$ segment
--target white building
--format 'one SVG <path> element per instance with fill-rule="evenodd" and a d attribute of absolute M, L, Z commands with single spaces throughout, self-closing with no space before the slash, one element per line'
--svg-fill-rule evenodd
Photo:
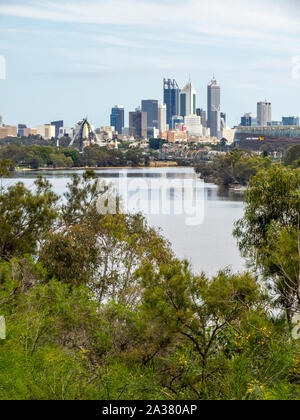
<path fill-rule="evenodd" d="M 196 114 L 196 91 L 193 86 L 191 82 L 189 82 L 183 89 L 180 94 L 180 115 L 184 117 L 187 116 Z"/>
<path fill-rule="evenodd" d="M 60 127 L 59 130 L 59 134 L 58 138 L 67 137 L 73 138 L 74 134 L 74 129 L 69 127 Z"/>
<path fill-rule="evenodd" d="M 227 140 L 227 144 L 233 144 L 236 131 L 238 130 L 234 129 L 231 129 L 231 128 L 227 126 L 228 127 L 223 128 L 222 134 L 222 138 L 225 138 Z"/>
<path fill-rule="evenodd" d="M 203 134 L 203 128 L 201 122 L 201 117 L 196 115 L 189 115 L 184 117 L 184 124 L 188 133 L 189 136 L 197 136 L 201 137 Z"/>
<path fill-rule="evenodd" d="M 167 108 L 166 104 L 159 104 L 158 107 L 158 128 L 161 134 L 167 130 Z"/>
<path fill-rule="evenodd" d="M 57 128 L 53 125 L 47 124 L 39 126 L 36 127 L 36 128 L 38 136 L 39 135 L 46 140 L 48 140 L 52 138 L 55 138 L 55 128 Z"/>

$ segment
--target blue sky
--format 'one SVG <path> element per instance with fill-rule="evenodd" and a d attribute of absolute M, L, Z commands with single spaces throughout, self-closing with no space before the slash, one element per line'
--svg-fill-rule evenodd
<path fill-rule="evenodd" d="M 108 124 L 111 107 L 116 104 L 124 104 L 126 114 L 140 104 L 140 99 L 157 99 L 162 101 L 162 77 L 175 78 L 182 88 L 190 75 L 197 91 L 197 106 L 206 108 L 206 87 L 214 72 L 222 88 L 222 111 L 227 113 L 229 125 L 237 124 L 244 112 L 256 112 L 256 101 L 267 99 L 273 103 L 273 120 L 281 119 L 281 115 L 300 115 L 299 91 L 300 85 L 300 0 L 209 0 L 67 0 L 0 0 L 0 54 L 6 59 L 6 80 L 0 80 L 0 111 L 6 124 L 24 123 L 32 127 L 58 119 L 64 119 L 66 126 L 73 126 L 76 121 L 87 115 L 95 127 Z"/>

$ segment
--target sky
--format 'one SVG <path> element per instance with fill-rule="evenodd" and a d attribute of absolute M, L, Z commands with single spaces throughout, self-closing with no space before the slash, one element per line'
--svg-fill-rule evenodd
<path fill-rule="evenodd" d="M 110 108 L 117 104 L 123 105 L 128 122 L 128 113 L 140 105 L 142 99 L 154 99 L 163 100 L 163 78 L 175 78 L 180 87 L 184 87 L 190 76 L 197 92 L 197 107 L 207 108 L 207 86 L 214 74 L 221 87 L 221 110 L 227 114 L 227 121 L 230 126 L 237 125 L 245 112 L 256 112 L 256 103 L 266 99 L 272 102 L 273 120 L 281 120 L 281 116 L 300 115 L 300 0 L 87 0 L 0 0 L 0 112 L 6 124 L 24 123 L 31 127 L 63 118 L 66 126 L 72 126 L 86 115 L 94 126 L 109 125 Z"/>

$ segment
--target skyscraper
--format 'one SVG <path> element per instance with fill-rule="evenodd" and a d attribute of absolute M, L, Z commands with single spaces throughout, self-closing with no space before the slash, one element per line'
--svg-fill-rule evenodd
<path fill-rule="evenodd" d="M 183 117 L 192 115 L 196 115 L 196 92 L 191 82 L 191 80 L 183 89 L 180 94 L 180 115 Z"/>
<path fill-rule="evenodd" d="M 221 94 L 221 89 L 214 76 L 212 80 L 208 87 L 208 99 L 207 97 L 208 102 L 207 111 L 208 113 L 207 118 L 208 116 L 207 124 L 210 129 L 210 135 L 219 139 L 221 138 L 221 114 L 220 110 Z"/>
<path fill-rule="evenodd" d="M 166 104 L 167 110 L 167 125 L 168 123 L 170 128 L 172 125 L 172 117 L 175 116 L 179 115 L 179 98 L 180 90 L 176 80 L 168 79 L 164 79 L 163 82 L 163 96 L 164 104 Z"/>
<path fill-rule="evenodd" d="M 165 104 L 159 104 L 158 107 L 158 128 L 160 132 L 161 133 L 165 132 L 167 128 L 167 108 Z"/>
<path fill-rule="evenodd" d="M 143 113 L 138 107 L 135 112 L 130 112 L 129 115 L 129 135 L 134 137 L 137 138 L 146 138 L 147 136 L 147 115 L 144 111 Z"/>
<path fill-rule="evenodd" d="M 55 126 L 55 137 L 58 138 L 59 136 L 59 130 L 64 124 L 63 120 L 58 120 L 60 121 L 54 121 L 50 123 L 52 124 L 50 125 Z"/>
<path fill-rule="evenodd" d="M 265 102 L 258 102 L 257 105 L 257 122 L 258 126 L 268 126 L 268 123 L 271 123 L 272 120 L 271 103 L 270 103 L 265 100 Z"/>
<path fill-rule="evenodd" d="M 124 127 L 124 107 L 121 105 L 115 105 L 112 109 L 110 117 L 110 125 L 116 128 L 114 129 L 120 134 L 122 134 L 122 130 Z"/>
<path fill-rule="evenodd" d="M 142 100 L 142 112 L 145 112 L 147 115 L 147 128 L 151 129 L 152 128 L 158 128 L 158 101 L 149 99 L 150 100 Z"/>

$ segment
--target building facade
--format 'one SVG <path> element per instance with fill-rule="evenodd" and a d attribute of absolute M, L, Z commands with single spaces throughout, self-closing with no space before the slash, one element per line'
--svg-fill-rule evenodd
<path fill-rule="evenodd" d="M 189 82 L 182 90 L 180 94 L 180 114 L 183 118 L 184 117 L 191 115 L 196 115 L 196 92 L 191 82 Z"/>
<path fill-rule="evenodd" d="M 7 137 L 17 137 L 18 132 L 17 127 L 18 126 L 14 126 L 4 125 L 2 124 L 0 127 L 0 139 L 3 139 Z"/>
<path fill-rule="evenodd" d="M 141 104 L 142 112 L 146 113 L 147 117 L 147 129 L 159 128 L 158 127 L 158 101 L 149 99 L 150 100 L 142 100 Z"/>
<path fill-rule="evenodd" d="M 210 135 L 213 137 L 221 138 L 221 113 L 220 109 L 221 105 L 221 88 L 214 77 L 211 82 L 208 86 L 207 99 L 208 104 L 207 105 L 207 125 L 210 130 Z"/>
<path fill-rule="evenodd" d="M 112 109 L 110 117 L 110 125 L 113 126 L 118 133 L 118 134 L 122 134 L 122 131 L 124 127 L 124 107 L 121 105 L 115 105 Z"/>
<path fill-rule="evenodd" d="M 163 82 L 163 100 L 165 105 L 166 103 L 167 111 L 167 123 L 171 129 L 172 121 L 172 117 L 175 116 L 179 115 L 179 100 L 180 90 L 178 85 L 175 79 L 164 79 Z"/>
<path fill-rule="evenodd" d="M 293 116 L 289 117 L 282 117 L 282 125 L 285 126 L 298 126 L 300 125 L 299 121 L 299 117 Z"/>
<path fill-rule="evenodd" d="M 129 115 L 129 135 L 135 138 L 146 138 L 147 136 L 147 114 L 139 109 L 135 109 L 137 110 L 134 112 L 130 112 Z"/>
<path fill-rule="evenodd" d="M 167 129 L 167 108 L 166 104 L 159 104 L 158 107 L 158 128 L 160 133 L 162 133 L 166 131 Z"/>
<path fill-rule="evenodd" d="M 46 140 L 57 137 L 56 136 L 56 128 L 54 125 L 48 124 L 44 124 L 46 125 L 38 126 L 36 128 L 37 130 L 37 134 Z"/>
<path fill-rule="evenodd" d="M 258 102 L 257 105 L 257 122 L 258 126 L 268 126 L 272 121 L 272 114 L 271 103 L 266 101 L 262 102 Z"/>
<path fill-rule="evenodd" d="M 253 115 L 251 113 L 247 113 L 242 117 L 241 118 L 241 123 L 240 125 L 244 127 L 251 127 L 252 125 Z"/>
<path fill-rule="evenodd" d="M 184 125 L 187 131 L 189 136 L 197 136 L 202 137 L 203 133 L 203 131 L 201 123 L 201 117 L 196 115 L 189 115 L 184 117 Z"/>
<path fill-rule="evenodd" d="M 202 127 L 207 127 L 207 115 L 205 110 L 200 108 L 197 108 L 196 110 L 196 114 L 198 117 L 199 115 L 201 119 L 201 123 Z"/>
<path fill-rule="evenodd" d="M 237 127 L 235 135 L 235 145 L 240 148 L 249 150 L 260 151 L 268 149 L 274 150 L 278 149 L 279 150 L 286 149 L 300 143 L 300 126 L 259 126 L 255 127 Z"/>
<path fill-rule="evenodd" d="M 18 124 L 18 136 L 20 137 L 24 137 L 24 129 L 28 127 L 24 124 Z"/>
<path fill-rule="evenodd" d="M 63 120 L 58 120 L 60 121 L 55 121 L 51 122 L 51 125 L 55 127 L 55 135 L 54 137 L 58 138 L 59 136 L 59 129 L 63 127 L 64 125 L 64 124 Z"/>

